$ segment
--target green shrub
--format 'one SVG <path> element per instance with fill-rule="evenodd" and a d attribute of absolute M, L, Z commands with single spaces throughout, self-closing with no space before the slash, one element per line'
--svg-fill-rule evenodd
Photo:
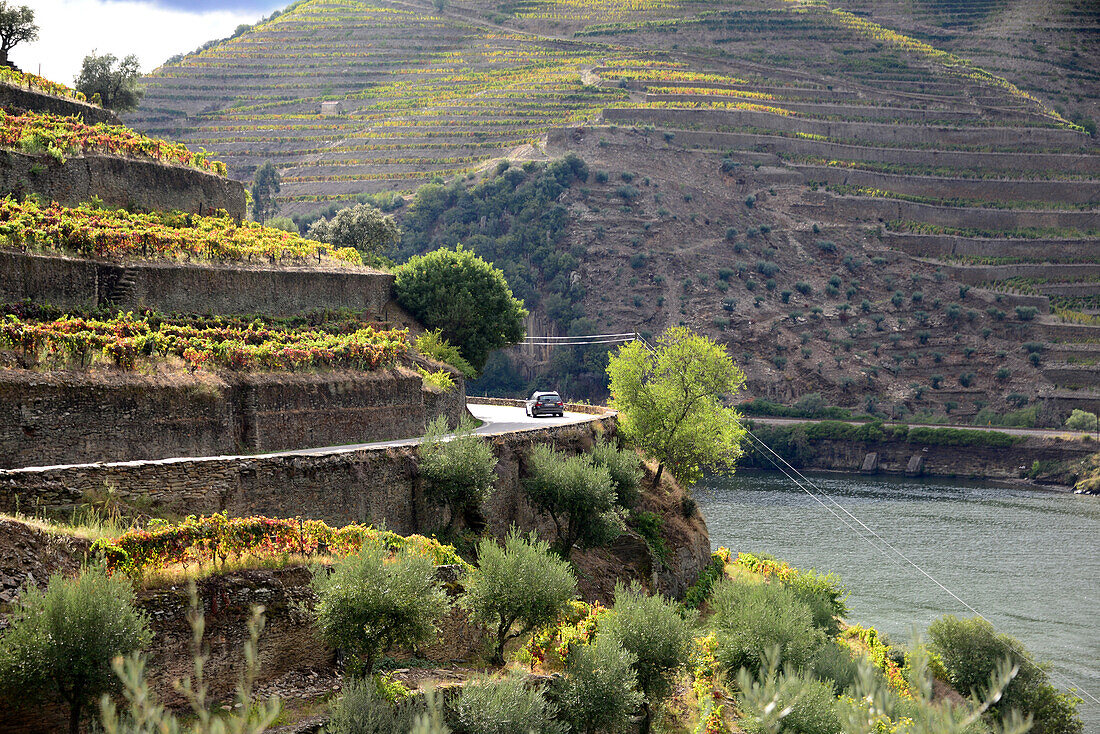
<path fill-rule="evenodd" d="M 1084 431 L 1095 431 L 1097 427 L 1097 415 L 1080 409 L 1073 409 L 1072 413 L 1066 421 L 1064 425 L 1068 429 Z"/>
<path fill-rule="evenodd" d="M 594 464 L 606 468 L 610 475 L 617 502 L 621 507 L 628 509 L 633 508 L 640 500 L 640 485 L 643 474 L 641 460 L 633 450 L 621 450 L 611 443 L 601 440 L 596 443 L 591 452 L 591 457 Z"/>
<path fill-rule="evenodd" d="M 0 691 L 8 700 L 27 704 L 43 701 L 61 701 L 69 708 L 69 734 L 77 734 L 86 706 L 107 691 L 118 689 L 119 681 L 112 669 L 112 659 L 127 655 L 149 643 L 151 636 L 145 616 L 136 609 L 133 588 L 123 576 L 109 576 L 102 566 L 93 566 L 72 579 L 57 574 L 50 578 L 44 592 L 30 585 L 23 589 L 11 612 L 8 629 L 0 637 Z"/>
<path fill-rule="evenodd" d="M 673 679 L 688 663 L 693 640 L 692 631 L 695 614 L 682 615 L 676 606 L 658 595 L 647 595 L 637 584 L 626 587 L 617 582 L 615 593 L 615 603 L 600 632 L 638 659 L 634 665 L 638 687 L 644 697 L 645 722 L 642 729 L 647 732 L 653 708 L 669 696 Z"/>
<path fill-rule="evenodd" d="M 794 592 L 776 583 L 760 583 L 722 579 L 713 589 L 710 601 L 717 644 L 717 658 L 732 675 L 743 668 L 754 674 L 760 670 L 768 650 L 778 648 L 781 664 L 797 669 L 808 666 L 826 641 L 826 635 L 813 625 L 813 613 L 809 606 L 800 600 Z"/>
<path fill-rule="evenodd" d="M 940 657 L 948 673 L 949 681 L 955 689 L 964 694 L 984 690 L 999 661 L 1007 659 L 1020 668 L 1017 675 L 1008 685 L 1002 697 L 991 708 L 992 713 L 1001 715 L 1014 709 L 1034 718 L 1032 734 L 1078 734 L 1084 730 L 1076 709 L 1079 699 L 1072 695 L 1059 693 L 1049 682 L 1046 674 L 1019 641 L 1007 635 L 998 634 L 990 623 L 982 618 L 960 619 L 949 615 L 936 620 L 930 626 L 931 650 Z"/>
<path fill-rule="evenodd" d="M 577 734 L 595 734 L 601 732 L 616 734 L 627 728 L 632 713 L 641 705 L 643 697 L 636 689 L 637 679 L 634 667 L 637 663 L 637 657 L 624 649 L 617 641 L 605 634 L 599 634 L 592 644 L 578 646 L 568 659 L 566 674 L 558 690 L 558 700 L 563 712 L 563 717 Z"/>
<path fill-rule="evenodd" d="M 314 610 L 321 638 L 331 646 L 345 650 L 353 657 L 349 669 L 353 673 L 371 674 L 377 656 L 397 645 L 409 647 L 432 639 L 437 632 L 436 622 L 448 611 L 449 601 L 435 579 L 435 565 L 432 558 L 403 549 L 391 555 L 381 543 L 365 543 L 358 553 L 337 561 L 329 572 L 322 568 L 315 572 L 312 585 L 319 598 Z"/>
<path fill-rule="evenodd" d="M 324 729 L 324 734 L 403 734 L 411 730 L 422 706 L 406 697 L 396 700 L 391 699 L 375 677 L 353 681 L 344 686 L 341 697 L 332 705 L 329 722 Z"/>
<path fill-rule="evenodd" d="M 859 676 L 859 665 L 847 648 L 840 645 L 833 640 L 829 640 L 821 647 L 811 663 L 813 674 L 822 681 L 827 681 L 832 685 L 835 695 L 839 695 L 855 683 Z"/>
<path fill-rule="evenodd" d="M 910 429 L 908 433 L 908 442 L 916 444 L 954 446 L 981 446 L 995 448 L 1008 448 L 1025 439 L 1019 436 L 993 431 L 982 431 L 970 429 L 932 428 L 915 427 Z"/>
<path fill-rule="evenodd" d="M 449 441 L 445 437 L 449 434 L 446 416 L 441 415 L 431 422 L 418 449 L 420 459 L 419 472 L 426 481 L 425 496 L 430 502 L 449 507 L 447 529 L 451 528 L 459 515 L 478 510 L 493 492 L 497 478 L 495 468 L 498 461 L 489 442 L 473 433 L 474 425 L 463 416 Z"/>
<path fill-rule="evenodd" d="M 810 608 L 814 626 L 824 631 L 828 636 L 832 637 L 839 633 L 839 618 L 845 617 L 848 611 L 845 602 L 848 593 L 841 584 L 840 578 L 835 574 L 820 574 L 812 570 L 802 570 L 783 581 L 784 585 L 795 594 L 796 598 Z"/>
<path fill-rule="evenodd" d="M 539 687 L 527 686 L 523 675 L 512 675 L 501 679 L 483 679 L 466 682 L 453 706 L 457 734 L 562 734 L 564 728 L 556 721 L 557 707 L 547 701 Z"/>
<path fill-rule="evenodd" d="M 525 540 L 513 530 L 505 539 L 503 548 L 490 538 L 483 539 L 478 545 L 478 567 L 466 578 L 466 592 L 461 601 L 475 621 L 495 627 L 496 643 L 494 662 L 502 663 L 505 644 L 510 640 L 527 634 L 537 627 L 556 619 L 576 593 L 576 579 L 568 563 L 552 554 L 547 543 L 535 539 Z M 512 631 L 519 624 L 519 631 Z"/>
<path fill-rule="evenodd" d="M 556 548 L 563 558 L 569 559 L 574 546 L 579 544 L 583 548 L 600 546 L 611 542 L 622 532 L 623 522 L 615 511 L 616 499 L 610 471 L 605 467 L 596 465 L 589 456 L 564 454 L 540 443 L 528 453 L 528 473 L 522 482 L 525 494 L 534 507 L 550 516 L 557 533 Z"/>
<path fill-rule="evenodd" d="M 424 333 L 416 337 L 415 344 L 417 351 L 426 356 L 454 367 L 468 379 L 474 379 L 477 375 L 477 371 L 462 356 L 458 348 L 451 344 L 443 337 L 440 329 L 435 329 Z"/>

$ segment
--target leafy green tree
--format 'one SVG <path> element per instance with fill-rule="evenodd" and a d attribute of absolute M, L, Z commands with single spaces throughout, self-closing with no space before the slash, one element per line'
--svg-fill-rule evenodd
<path fill-rule="evenodd" d="M 359 251 L 367 261 L 376 259 L 380 252 L 396 241 L 400 234 L 399 228 L 392 216 L 387 215 L 369 204 L 361 203 L 340 210 L 330 219 L 322 218 L 313 223 L 308 232 L 308 238 L 328 243 L 335 247 L 351 247 Z"/>
<path fill-rule="evenodd" d="M 38 37 L 38 27 L 34 22 L 34 10 L 25 5 L 21 6 L 10 5 L 6 0 L 0 0 L 0 65 L 8 65 L 8 53 L 18 44 L 27 41 L 35 41 Z"/>
<path fill-rule="evenodd" d="M 478 371 L 482 369 L 490 352 L 517 342 L 524 337 L 524 320 L 528 314 L 521 301 L 514 297 L 501 271 L 472 252 L 459 246 L 455 250 L 441 249 L 422 256 L 414 256 L 396 269 L 395 293 L 399 304 L 429 329 L 441 329 L 442 337 L 459 348 L 464 358 Z"/>
<path fill-rule="evenodd" d="M 586 548 L 606 545 L 620 535 L 624 526 L 621 518 L 616 511 L 616 496 L 610 473 L 606 467 L 598 466 L 586 455 L 570 455 L 556 451 L 542 443 L 533 447 L 528 455 L 527 475 L 522 481 L 523 489 L 528 499 L 535 508 L 549 515 L 555 527 L 557 536 L 556 549 L 566 561 L 570 558 L 574 545 Z"/>
<path fill-rule="evenodd" d="M 112 54 L 97 55 L 94 51 L 83 59 L 80 75 L 75 79 L 75 88 L 90 100 L 98 99 L 103 107 L 118 111 L 127 111 L 136 109 L 144 93 L 138 85 L 141 75 L 139 58 L 135 55 L 131 54 L 120 60 Z"/>
<path fill-rule="evenodd" d="M 44 592 L 32 587 L 24 589 L 11 612 L 9 629 L 0 636 L 0 691 L 10 700 L 32 702 L 46 699 L 61 700 L 69 709 L 69 732 L 75 734 L 79 731 L 85 707 L 102 694 L 118 687 L 119 682 L 110 665 L 114 658 L 127 655 L 149 643 L 151 636 L 145 616 L 136 609 L 133 588 L 121 577 L 109 577 L 103 567 L 95 566 L 83 571 L 77 578 L 51 577 Z"/>
<path fill-rule="evenodd" d="M 523 637 L 539 626 L 555 620 L 576 593 L 576 579 L 568 564 L 551 553 L 548 543 L 534 539 L 524 539 L 513 529 L 505 539 L 503 548 L 490 538 L 483 539 L 478 545 L 478 568 L 467 577 L 466 592 L 460 603 L 471 612 L 472 619 L 495 628 L 496 644 L 493 661 L 502 664 L 504 647 L 509 640 Z"/>
<path fill-rule="evenodd" d="M 620 411 L 619 424 L 625 437 L 659 464 L 653 483 L 656 488 L 666 465 L 679 482 L 695 483 L 707 468 L 727 467 L 731 469 L 741 455 L 740 441 L 745 433 L 736 411 L 723 405 L 722 396 L 733 398 L 744 384 L 744 375 L 734 363 L 724 347 L 683 327 L 672 327 L 657 339 L 656 349 L 651 351 L 642 341 L 629 342 L 611 356 L 607 369 L 610 379 L 611 405 Z"/>
<path fill-rule="evenodd" d="M 1079 409 L 1073 409 L 1071 415 L 1065 422 L 1064 426 L 1069 429 L 1083 431 L 1095 431 L 1097 428 L 1097 414 L 1092 413 Z"/>
<path fill-rule="evenodd" d="M 639 457 L 633 451 L 619 449 L 613 442 L 598 440 L 590 453 L 594 465 L 605 467 L 610 474 L 617 502 L 622 508 L 630 509 L 637 505 L 640 498 L 640 485 L 643 474 Z"/>
<path fill-rule="evenodd" d="M 637 690 L 637 675 L 633 667 L 637 664 L 637 657 L 624 649 L 618 641 L 599 633 L 593 643 L 579 646 L 571 654 L 567 663 L 566 674 L 560 685 L 558 698 L 563 715 L 577 734 L 595 734 L 599 732 L 617 734 L 626 728 L 631 716 L 642 703 L 643 697 Z"/>
<path fill-rule="evenodd" d="M 1007 635 L 997 633 L 990 623 L 982 618 L 960 619 L 949 615 L 934 621 L 929 628 L 932 651 L 939 655 L 948 673 L 949 682 L 962 694 L 981 691 L 995 673 L 998 662 L 1006 659 L 1019 669 L 1000 697 L 990 708 L 992 714 L 1004 715 L 1012 709 L 1033 717 L 1032 734 L 1078 734 L 1084 730 L 1076 708 L 1081 699 L 1071 694 L 1059 693 L 1050 683 L 1046 673 L 1019 641 Z"/>
<path fill-rule="evenodd" d="M 275 197 L 281 190 L 281 176 L 272 162 L 268 161 L 256 170 L 251 190 L 253 219 L 263 224 L 268 217 L 275 215 L 279 207 Z"/>
<path fill-rule="evenodd" d="M 643 709 L 645 714 L 642 726 L 643 734 L 649 731 L 654 708 L 670 695 L 674 678 L 688 663 L 692 647 L 693 627 L 696 615 L 693 611 L 683 615 L 676 605 L 658 595 L 650 595 L 635 584 L 627 587 L 620 583 L 616 585 L 614 607 L 599 633 L 616 642 L 638 660 L 634 665 L 638 688 L 644 696 Z"/>
<path fill-rule="evenodd" d="M 382 543 L 365 543 L 359 553 L 338 561 L 330 573 L 322 569 L 315 573 L 312 583 L 319 599 L 315 609 L 318 630 L 326 643 L 350 652 L 357 660 L 355 666 L 364 674 L 371 674 L 378 656 L 396 645 L 411 646 L 432 639 L 437 632 L 437 621 L 448 611 L 449 603 L 443 590 L 436 581 L 434 564 L 429 557 L 400 550 L 392 558 Z"/>
<path fill-rule="evenodd" d="M 486 678 L 469 681 L 463 686 L 453 706 L 455 720 L 459 731 L 463 734 L 564 734 L 561 725 L 556 721 L 557 707 L 548 701 L 539 687 L 529 686 L 522 674 L 513 674 L 502 678 L 492 679 Z"/>
<path fill-rule="evenodd" d="M 489 443 L 473 433 L 474 424 L 464 416 L 451 438 L 446 438 L 449 432 L 446 416 L 439 416 L 429 424 L 426 434 L 419 446 L 420 464 L 419 469 L 427 484 L 426 495 L 431 502 L 449 507 L 447 528 L 451 530 L 458 515 L 479 509 L 492 493 L 497 477 L 495 471 L 497 460 Z"/>

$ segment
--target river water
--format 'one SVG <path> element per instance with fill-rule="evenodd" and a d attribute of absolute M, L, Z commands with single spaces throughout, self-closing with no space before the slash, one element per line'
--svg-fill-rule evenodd
<path fill-rule="evenodd" d="M 1071 681 L 1094 696 L 1100 696 L 1100 497 L 981 482 L 812 473 L 812 483 L 991 622 L 997 630 L 1019 638 L 1038 659 L 1052 663 L 1051 680 L 1065 690 Z M 972 616 L 971 612 L 911 566 L 867 542 L 779 473 L 743 470 L 733 477 L 713 477 L 701 483 L 694 492 L 708 525 L 712 546 L 727 546 L 733 551 L 766 551 L 797 566 L 838 573 L 849 591 L 849 621 L 879 628 L 896 641 L 908 642 L 914 629 L 923 635 L 932 620 L 945 614 Z M 1088 732 L 1100 732 L 1100 706 L 1085 697 L 1080 711 Z M 860 526 L 834 507 L 849 523 Z"/>

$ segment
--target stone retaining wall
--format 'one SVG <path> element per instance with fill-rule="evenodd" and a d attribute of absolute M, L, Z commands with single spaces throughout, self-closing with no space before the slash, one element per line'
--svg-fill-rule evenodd
<path fill-rule="evenodd" d="M 852 105 L 809 102 L 787 101 L 777 94 L 779 98 L 775 100 L 761 100 L 759 104 L 773 106 L 792 111 L 811 115 L 834 116 L 864 120 L 898 120 L 924 122 L 959 122 L 963 123 L 984 120 L 984 113 L 977 110 L 894 107 L 871 105 Z M 726 95 L 678 94 L 661 93 L 644 95 L 647 102 L 697 102 L 718 103 L 734 101 L 741 101 Z"/>
<path fill-rule="evenodd" d="M 117 500 L 145 508 L 154 514 L 198 514 L 225 511 L 234 516 L 311 517 L 337 526 L 356 522 L 385 523 L 389 529 L 403 534 L 439 525 L 445 518 L 440 509 L 427 504 L 419 481 L 415 446 L 332 450 L 320 453 L 224 457 L 86 464 L 70 466 L 0 470 L 0 511 L 37 507 L 47 512 L 64 512 L 111 487 Z M 538 441 L 564 448 L 590 447 L 596 435 L 615 432 L 615 416 L 608 415 L 580 425 L 550 426 L 496 436 L 490 439 L 499 459 L 500 489 L 493 494 L 484 511 L 494 529 L 506 531 L 511 524 L 529 528 L 537 524 L 533 510 L 523 501 L 519 489 L 519 475 L 529 447 Z"/>
<path fill-rule="evenodd" d="M 124 461 L 285 450 L 396 439 L 421 435 L 430 419 L 444 413 L 453 425 L 464 412 L 464 381 L 458 376 L 453 394 L 445 397 L 423 389 L 420 376 L 407 370 L 297 374 L 242 375 L 199 373 L 194 376 L 160 377 L 116 374 L 42 373 L 8 370 L 0 372 L 0 467 L 40 466 L 102 461 Z"/>
<path fill-rule="evenodd" d="M 119 301 L 118 305 L 150 308 L 163 312 L 263 313 L 273 315 L 292 315 L 303 311 L 327 308 L 344 308 L 367 311 L 383 319 L 407 323 L 409 319 L 390 299 L 394 275 L 365 269 L 334 270 L 191 264 L 168 262 L 138 262 L 125 265 L 111 262 L 0 251 L 0 301 L 32 300 L 66 308 L 103 306 L 111 302 L 113 287 L 126 272 L 133 282 L 132 298 Z"/>
<path fill-rule="evenodd" d="M 5 82 L 0 82 L 0 107 L 8 109 L 12 108 L 66 116 L 79 116 L 89 125 L 104 123 L 115 125 L 123 124 L 113 112 L 91 104 L 70 98 L 51 95 Z"/>
<path fill-rule="evenodd" d="M 988 230 L 1008 230 L 1028 228 L 1065 228 L 1086 230 L 1100 228 L 1100 211 L 1023 210 L 941 206 L 884 198 L 837 196 L 819 192 L 805 197 L 806 204 L 798 204 L 791 208 L 798 214 L 825 219 L 867 221 L 915 221 L 939 226 Z"/>
<path fill-rule="evenodd" d="M 911 255 L 921 257 L 943 257 L 950 256 L 1043 258 L 1089 258 L 1100 259 L 1100 240 L 1048 239 L 1002 239 L 970 238 L 942 235 L 929 235 L 894 233 L 884 233 L 884 242 Z"/>
<path fill-rule="evenodd" d="M 63 163 L 45 155 L 28 155 L 12 151 L 2 151 L 0 155 L 0 189 L 20 197 L 33 194 L 66 206 L 76 206 L 98 197 L 107 207 L 149 211 L 177 210 L 207 215 L 218 209 L 223 209 L 239 222 L 245 215 L 244 185 L 237 181 L 193 168 L 163 164 L 158 162 L 99 155 L 90 155 L 67 158 Z"/>
<path fill-rule="evenodd" d="M 832 159 L 864 161 L 906 165 L 1015 172 L 1036 170 L 1086 174 L 1100 174 L 1100 155 L 1049 153 L 998 153 L 934 150 L 863 146 L 762 134 L 716 132 L 669 128 L 660 132 L 674 135 L 673 140 L 665 142 L 661 134 L 651 135 L 650 142 L 658 146 L 695 148 L 730 149 L 813 156 Z M 552 128 L 548 134 L 548 144 L 568 149 L 577 136 L 592 133 L 613 141 L 616 134 L 607 127 L 577 128 Z M 629 141 L 636 145 L 636 138 Z"/>
<path fill-rule="evenodd" d="M 877 454 L 876 472 L 887 474 L 906 474 L 914 457 L 920 458 L 920 474 L 930 476 L 993 479 L 1017 479 L 1036 461 L 1081 459 L 1097 451 L 1097 443 L 1036 437 L 1027 439 L 1009 449 L 984 447 L 928 446 L 901 441 L 883 441 L 871 442 L 824 440 L 809 442 L 809 458 L 799 466 L 805 468 L 856 473 L 861 471 L 869 453 Z"/>
<path fill-rule="evenodd" d="M 992 201 L 1054 201 L 1072 203 L 1100 203 L 1100 181 L 1004 180 L 899 175 L 828 166 L 794 165 L 794 168 L 805 175 L 806 180 L 833 185 L 846 185 L 880 189 L 906 195 L 949 199 L 953 198 Z"/>
<path fill-rule="evenodd" d="M 951 279 L 973 285 L 984 282 L 1004 280 L 1015 278 L 1042 278 L 1055 280 L 1078 277 L 1100 277 L 1100 264 L 1020 264 L 989 266 L 961 266 L 945 264 L 940 267 Z"/>
<path fill-rule="evenodd" d="M 892 124 L 866 122 L 824 121 L 750 110 L 654 109 L 648 108 L 608 108 L 601 113 L 606 121 L 633 121 L 663 125 L 678 124 L 719 127 L 752 127 L 787 132 L 798 132 L 838 139 L 853 140 L 902 145 L 974 145 L 1063 147 L 1085 147 L 1092 141 L 1087 134 L 1068 129 L 1022 127 L 983 127 L 959 128 L 939 126 Z"/>

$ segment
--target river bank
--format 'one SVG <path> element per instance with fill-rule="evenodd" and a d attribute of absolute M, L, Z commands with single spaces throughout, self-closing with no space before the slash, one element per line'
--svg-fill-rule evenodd
<path fill-rule="evenodd" d="M 1063 691 L 1072 683 L 1094 694 L 1100 689 L 1100 623 L 1095 614 L 1096 578 L 1100 577 L 1100 552 L 1094 540 L 1100 533 L 1100 498 L 1010 483 L 924 477 L 869 476 L 811 473 L 808 479 L 838 505 L 818 497 L 857 528 L 858 524 L 839 509 L 849 512 L 988 619 L 1000 631 L 1019 638 L 1038 658 L 1052 662 L 1052 681 Z M 799 567 L 838 573 L 849 593 L 849 621 L 874 626 L 900 642 L 925 632 L 930 621 L 946 613 L 969 618 L 973 613 L 877 541 L 863 539 L 820 504 L 778 473 L 746 469 L 731 477 L 710 477 L 694 493 L 708 525 L 712 545 L 739 551 L 771 553 Z M 1084 703 L 1079 709 L 1088 731 L 1100 731 L 1100 708 Z"/>
<path fill-rule="evenodd" d="M 747 442 L 742 466 L 773 470 L 780 458 L 799 469 L 870 475 L 874 474 L 1000 480 L 1030 479 L 1045 483 L 1070 486 L 1079 478 L 1086 460 L 1100 449 L 1100 445 L 1089 437 L 1066 434 L 1030 433 L 972 429 L 939 428 L 877 423 L 858 424 L 838 421 L 781 422 L 754 420 L 745 422 L 758 441 Z M 775 453 L 761 447 L 760 441 Z"/>

